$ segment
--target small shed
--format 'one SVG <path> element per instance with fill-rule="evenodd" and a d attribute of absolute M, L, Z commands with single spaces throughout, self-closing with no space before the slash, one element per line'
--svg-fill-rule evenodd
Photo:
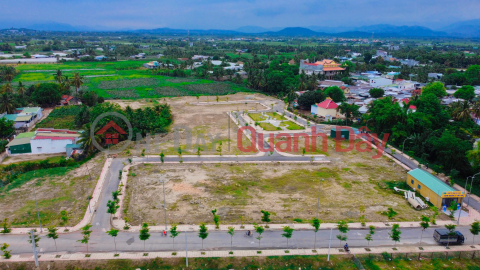
<path fill-rule="evenodd" d="M 462 204 L 465 193 L 462 191 L 458 191 L 441 180 L 429 173 L 421 169 L 417 168 L 408 172 L 407 179 L 407 183 L 411 188 L 420 193 L 423 197 L 429 201 L 439 209 L 442 209 L 443 206 L 449 207 L 452 201 L 458 204 Z"/>
<path fill-rule="evenodd" d="M 349 129 L 345 128 L 340 128 L 336 127 L 331 129 L 330 137 L 334 139 L 338 138 L 337 137 L 337 129 L 340 133 L 340 137 L 345 139 L 347 140 L 351 139 L 355 140 L 356 135 L 360 133 L 358 129 L 354 128 L 350 128 L 353 130 L 353 134 L 350 133 Z"/>
<path fill-rule="evenodd" d="M 10 154 L 20 154 L 31 153 L 31 149 L 30 138 L 16 138 L 9 143 L 8 143 L 6 147 L 9 149 Z"/>

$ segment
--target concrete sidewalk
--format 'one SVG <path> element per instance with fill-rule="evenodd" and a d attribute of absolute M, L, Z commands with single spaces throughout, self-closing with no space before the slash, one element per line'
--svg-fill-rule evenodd
<path fill-rule="evenodd" d="M 350 255 L 371 254 L 380 254 L 386 252 L 390 254 L 398 254 L 413 253 L 418 254 L 418 256 L 430 254 L 434 252 L 440 253 L 453 252 L 466 252 L 479 251 L 480 245 L 470 246 L 462 245 L 464 246 L 450 246 L 449 250 L 442 246 L 426 246 L 421 248 L 414 246 L 399 246 L 394 249 L 394 247 L 371 247 L 369 252 L 364 248 L 350 248 L 350 254 L 337 247 L 316 249 L 276 249 L 262 250 L 261 248 L 250 250 L 234 250 L 232 255 L 229 250 L 215 251 L 188 251 L 189 258 L 212 257 L 254 257 L 277 256 L 308 255 Z M 167 258 L 184 258 L 187 254 L 186 250 L 178 250 L 174 256 L 174 251 L 162 252 L 125 252 L 119 253 L 116 257 L 114 252 L 96 253 L 88 253 L 89 257 L 84 253 L 78 253 L 68 254 L 64 252 L 44 254 L 40 254 L 39 262 L 56 261 L 98 260 L 125 259 L 140 259 Z M 0 262 L 33 262 L 33 254 L 26 254 L 20 254 L 12 255 L 11 259 L 0 258 Z"/>

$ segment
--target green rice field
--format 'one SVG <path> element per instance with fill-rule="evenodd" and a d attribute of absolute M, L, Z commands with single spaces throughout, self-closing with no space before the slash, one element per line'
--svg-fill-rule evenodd
<path fill-rule="evenodd" d="M 94 90 L 98 95 L 108 99 L 124 99 L 168 97 L 200 95 L 222 95 L 233 94 L 239 92 L 251 92 L 251 90 L 241 86 L 227 82 L 218 82 L 202 79 L 197 79 L 192 77 L 184 78 L 155 75 L 150 71 L 141 66 L 148 61 L 118 61 L 116 62 L 71 62 L 55 64 L 21 64 L 15 67 L 19 73 L 12 82 L 14 87 L 21 81 L 27 88 L 31 85 L 46 82 L 54 82 L 57 68 L 62 70 L 64 76 L 72 77 L 77 72 L 84 77 L 83 82 L 82 90 Z"/>

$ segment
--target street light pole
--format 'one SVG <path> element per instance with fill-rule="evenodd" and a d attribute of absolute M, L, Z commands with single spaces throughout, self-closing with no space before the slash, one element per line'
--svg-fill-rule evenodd
<path fill-rule="evenodd" d="M 406 140 L 411 139 L 413 139 L 411 137 L 407 137 L 404 141 L 403 143 L 402 150 L 401 158 L 401 162 L 404 163 L 403 161 L 404 153 L 404 145 Z"/>
<path fill-rule="evenodd" d="M 319 206 L 320 194 L 321 188 L 321 184 L 319 184 L 319 190 L 317 204 L 317 208 L 316 217 L 318 220 Z M 321 180 L 324 181 L 324 179 Z"/>
<path fill-rule="evenodd" d="M 165 185 L 165 180 L 160 181 L 162 182 L 163 186 L 163 190 L 164 204 L 165 221 L 165 231 L 167 231 L 167 218 L 166 205 L 165 192 L 165 188 L 164 183 Z"/>
<path fill-rule="evenodd" d="M 468 193 L 467 208 L 469 205 L 469 200 L 473 185 L 473 182 L 476 175 L 480 174 L 480 173 L 478 173 L 470 177 L 472 178 L 470 188 L 469 195 Z M 467 180 L 468 182 L 468 177 Z M 466 193 L 466 188 L 465 191 Z"/>
<path fill-rule="evenodd" d="M 36 197 L 35 187 L 34 189 L 35 182 L 32 182 L 32 186 L 34 194 L 35 204 L 36 202 L 36 209 L 39 222 L 40 230 L 40 232 L 43 232 L 42 228 L 41 221 L 39 213 L 38 205 Z"/>

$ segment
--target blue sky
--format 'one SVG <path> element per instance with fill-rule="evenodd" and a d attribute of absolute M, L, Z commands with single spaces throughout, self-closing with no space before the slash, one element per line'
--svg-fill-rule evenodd
<path fill-rule="evenodd" d="M 130 29 L 163 27 L 193 29 L 234 29 L 241 26 L 250 25 L 265 27 L 312 26 L 359 26 L 384 23 L 399 25 L 420 25 L 434 28 L 438 28 L 454 22 L 480 18 L 480 0 L 396 0 L 268 0 L 178 0 L 174 1 L 156 0 L 34 0 L 4 0 L 0 6 L 0 24 L 9 23 L 16 27 L 49 21 L 93 27 L 98 26 L 114 29 L 130 28 Z"/>

